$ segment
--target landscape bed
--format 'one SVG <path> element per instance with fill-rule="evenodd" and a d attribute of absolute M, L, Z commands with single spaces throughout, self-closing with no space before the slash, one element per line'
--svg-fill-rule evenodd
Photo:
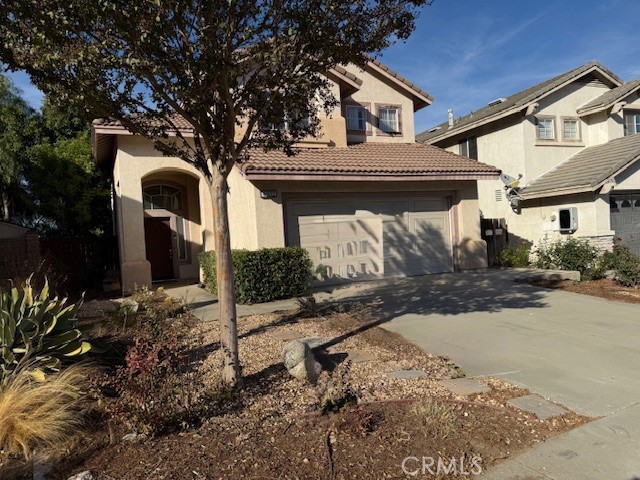
<path fill-rule="evenodd" d="M 198 321 L 161 293 L 145 294 L 140 301 L 140 311 L 134 319 L 110 314 L 104 319 L 85 319 L 96 324 L 93 342 L 106 353 L 94 356 L 95 362 L 109 362 L 94 380 L 94 394 L 105 407 L 98 413 L 94 412 L 83 435 L 52 459 L 50 477 L 66 479 L 74 473 L 89 470 L 96 479 L 170 478 L 174 479 L 215 478 L 296 479 L 403 478 L 416 469 L 424 456 L 434 462 L 421 478 L 436 478 L 438 460 L 459 472 L 483 471 L 524 449 L 591 420 L 573 413 L 540 421 L 534 414 L 508 406 L 507 401 L 530 392 L 490 378 L 479 379 L 491 388 L 488 392 L 458 397 L 438 382 L 460 376 L 462 372 L 446 359 L 429 355 L 403 338 L 376 325 L 374 311 L 359 305 L 335 305 L 320 312 L 303 310 L 245 317 L 239 320 L 240 355 L 243 365 L 243 384 L 234 391 L 219 389 L 221 355 L 218 349 L 218 323 Z M 145 434 L 145 416 L 133 421 L 128 410 L 112 406 L 120 404 L 113 378 L 118 370 L 113 365 L 126 361 L 137 319 L 148 311 L 160 312 L 171 325 L 181 322 L 187 334 L 180 337 L 188 369 L 180 373 L 189 383 L 185 402 L 196 407 L 181 425 L 150 425 Z M 319 357 L 325 368 L 315 387 L 290 376 L 282 363 L 282 349 L 292 338 L 315 337 L 334 343 Z M 0 470 L 6 478 L 29 478 L 31 468 L 15 457 L 1 455 Z M 411 378 L 395 378 L 402 371 L 419 372 Z"/>

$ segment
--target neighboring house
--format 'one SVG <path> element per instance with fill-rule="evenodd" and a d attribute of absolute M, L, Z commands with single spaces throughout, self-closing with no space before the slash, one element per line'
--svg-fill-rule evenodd
<path fill-rule="evenodd" d="M 416 136 L 418 142 L 429 144 L 482 161 L 487 160 L 503 171 L 503 180 L 479 181 L 479 201 L 482 214 L 485 218 L 505 218 L 510 234 L 535 243 L 567 235 L 587 238 L 602 248 L 610 248 L 615 235 L 630 244 L 640 254 L 640 164 L 640 116 L 640 79 L 625 83 L 601 64 L 591 62 L 506 98 L 501 98 L 466 116 L 448 121 Z"/>
<path fill-rule="evenodd" d="M 301 142 L 299 154 L 291 158 L 278 151 L 251 150 L 246 161 L 234 168 L 230 176 L 229 210 L 232 248 L 253 249 L 299 245 L 308 249 L 320 279 L 333 282 L 390 275 L 410 275 L 486 267 L 486 247 L 480 236 L 477 197 L 477 179 L 497 178 L 498 173 L 493 167 L 429 146 L 415 143 L 414 111 L 429 105 L 432 100 L 427 93 L 377 61 L 370 61 L 364 69 L 337 67 L 327 74 L 342 105 L 332 115 L 322 118 L 322 137 Z M 93 125 L 94 154 L 98 164 L 113 172 L 122 279 L 124 291 L 159 279 L 194 278 L 199 276 L 198 252 L 213 249 L 211 196 L 201 173 L 179 159 L 162 156 L 145 138 L 132 135 L 115 122 L 97 121 Z"/>

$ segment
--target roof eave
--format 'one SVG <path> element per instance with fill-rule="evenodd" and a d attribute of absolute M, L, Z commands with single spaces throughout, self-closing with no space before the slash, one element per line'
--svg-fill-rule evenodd
<path fill-rule="evenodd" d="M 617 86 L 622 86 L 622 81 L 618 78 L 611 75 L 597 65 L 593 65 L 592 67 L 574 76 L 552 89 L 531 99 L 527 103 L 520 106 L 514 107 L 504 112 L 500 112 L 473 123 L 457 129 L 447 130 L 442 134 L 422 142 L 431 144 L 459 134 L 464 133 L 477 127 L 482 126 L 526 109 L 540 100 L 554 93 L 579 78 L 591 73 L 596 70 L 613 84 Z"/>
<path fill-rule="evenodd" d="M 319 172 L 291 172 L 260 170 L 249 169 L 248 171 L 243 171 L 244 177 L 251 181 L 279 180 L 280 181 L 402 181 L 406 182 L 431 181 L 476 180 L 497 179 L 499 175 L 498 171 L 490 172 L 463 172 L 459 173 L 449 172 L 426 174 L 402 174 L 342 172 L 335 173 Z"/>
<path fill-rule="evenodd" d="M 418 110 L 432 104 L 435 99 L 430 95 L 411 87 L 395 76 L 390 73 L 386 70 L 378 65 L 375 61 L 371 60 L 367 62 L 367 66 L 403 90 L 411 95 L 414 103 L 414 111 Z"/>
<path fill-rule="evenodd" d="M 597 188 L 590 185 L 584 185 L 565 189 L 556 189 L 552 190 L 540 191 L 529 194 L 525 191 L 518 192 L 518 196 L 523 200 L 532 200 L 542 198 L 555 197 L 574 194 L 594 192 Z"/>

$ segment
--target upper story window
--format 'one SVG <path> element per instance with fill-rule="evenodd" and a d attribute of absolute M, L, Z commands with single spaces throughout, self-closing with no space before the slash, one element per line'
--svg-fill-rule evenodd
<path fill-rule="evenodd" d="M 473 137 L 469 137 L 459 142 L 459 154 L 468 158 L 478 160 L 477 139 L 474 135 Z"/>
<path fill-rule="evenodd" d="M 554 118 L 548 117 L 537 117 L 537 139 L 542 140 L 555 140 L 555 123 Z"/>
<path fill-rule="evenodd" d="M 580 127 L 579 120 L 575 118 L 563 118 L 562 123 L 562 136 L 563 140 L 570 141 L 579 141 L 581 138 L 580 131 Z"/>
<path fill-rule="evenodd" d="M 171 211 L 182 211 L 183 207 L 182 195 L 182 191 L 174 187 L 163 185 L 157 185 L 143 188 L 143 201 L 144 209 L 163 209 Z"/>
<path fill-rule="evenodd" d="M 359 132 L 365 132 L 367 129 L 367 110 L 365 107 L 357 105 L 348 105 L 345 107 L 347 126 L 347 130 Z"/>
<path fill-rule="evenodd" d="M 624 112 L 624 132 L 625 136 L 628 135 L 632 135 L 640 132 L 640 112 L 634 111 Z"/>
<path fill-rule="evenodd" d="M 378 127 L 381 132 L 389 134 L 397 133 L 401 133 L 401 122 L 400 118 L 401 110 L 399 106 L 379 105 L 377 109 L 378 121 Z"/>

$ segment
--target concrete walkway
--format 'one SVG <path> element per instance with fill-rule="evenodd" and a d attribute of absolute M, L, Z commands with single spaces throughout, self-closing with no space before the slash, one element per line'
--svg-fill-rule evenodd
<path fill-rule="evenodd" d="M 408 279 L 370 293 L 372 299 L 384 299 L 381 312 L 390 318 L 384 327 L 399 333 L 429 352 L 448 356 L 470 376 L 491 375 L 526 387 L 579 413 L 602 418 L 541 444 L 485 473 L 486 479 L 640 479 L 640 305 L 617 303 L 586 296 L 513 283 L 514 272 L 491 271 L 483 274 L 455 274 Z"/>
<path fill-rule="evenodd" d="M 216 296 L 204 289 L 198 287 L 197 282 L 189 283 L 176 282 L 172 283 L 167 283 L 163 285 L 166 294 L 176 299 L 189 306 L 193 314 L 204 321 L 218 320 L 219 316 L 219 308 Z M 237 313 L 238 317 L 289 310 L 297 307 L 295 299 L 290 299 L 266 303 L 251 305 L 237 305 Z"/>
<path fill-rule="evenodd" d="M 484 273 L 464 273 L 436 275 L 358 284 L 328 292 L 316 293 L 318 301 L 356 302 L 376 306 L 384 328 L 397 332 L 429 352 L 449 357 L 470 376 L 491 375 L 526 387 L 579 413 L 601 418 L 539 445 L 485 473 L 486 479 L 582 479 L 640 480 L 640 305 L 624 304 L 576 294 L 539 288 L 512 281 L 533 272 L 491 270 Z M 164 287 L 168 294 L 187 300 L 200 318 L 218 318 L 214 296 L 194 286 Z M 295 308 L 294 301 L 239 307 L 239 316 Z"/>

